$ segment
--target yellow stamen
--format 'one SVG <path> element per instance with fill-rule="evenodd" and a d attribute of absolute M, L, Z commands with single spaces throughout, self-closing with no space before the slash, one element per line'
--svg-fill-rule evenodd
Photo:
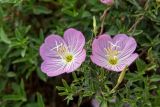
<path fill-rule="evenodd" d="M 61 45 L 59 45 L 57 49 L 57 53 L 61 58 L 65 60 L 65 62 L 69 63 L 70 62 L 73 60 L 73 55 L 69 53 L 68 47 L 67 49 L 62 43 Z"/>
<path fill-rule="evenodd" d="M 65 58 L 66 62 L 71 62 L 73 58 L 73 55 L 69 54 L 68 55 L 67 54 Z"/>
<path fill-rule="evenodd" d="M 109 59 L 109 63 L 113 65 L 116 65 L 118 61 L 118 58 L 113 58 L 115 59 Z"/>
<path fill-rule="evenodd" d="M 64 52 L 65 53 L 68 51 L 64 45 L 62 45 L 58 47 L 57 53 L 62 56 L 63 54 L 64 56 Z"/>
<path fill-rule="evenodd" d="M 118 50 L 114 49 L 113 49 L 110 47 L 106 48 L 105 47 L 106 54 L 108 61 L 111 65 L 116 65 L 118 62 L 118 54 L 119 54 Z"/>

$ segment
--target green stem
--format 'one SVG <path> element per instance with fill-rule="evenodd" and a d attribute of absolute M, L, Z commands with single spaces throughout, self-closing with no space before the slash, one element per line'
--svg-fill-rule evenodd
<path fill-rule="evenodd" d="M 128 67 L 126 66 L 121 73 L 117 81 L 117 83 L 114 88 L 110 91 L 111 94 L 114 93 L 123 80 L 124 77 Z"/>

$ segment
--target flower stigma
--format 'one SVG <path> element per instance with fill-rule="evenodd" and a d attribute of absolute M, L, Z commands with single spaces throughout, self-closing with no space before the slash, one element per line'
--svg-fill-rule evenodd
<path fill-rule="evenodd" d="M 56 46 L 51 50 L 56 49 L 58 55 L 67 63 L 71 62 L 73 59 L 73 55 L 69 52 L 68 47 L 67 47 L 62 43 L 58 45 L 56 41 Z"/>
<path fill-rule="evenodd" d="M 68 55 L 67 54 L 65 58 L 66 62 L 71 62 L 73 59 L 73 55 L 69 54 Z"/>
<path fill-rule="evenodd" d="M 115 65 L 118 63 L 118 57 L 119 51 L 117 50 L 118 46 L 109 42 L 110 44 L 110 46 L 106 48 L 105 49 L 106 54 L 108 62 L 110 63 L 108 64 Z M 116 42 L 116 44 L 117 44 L 117 43 Z"/>

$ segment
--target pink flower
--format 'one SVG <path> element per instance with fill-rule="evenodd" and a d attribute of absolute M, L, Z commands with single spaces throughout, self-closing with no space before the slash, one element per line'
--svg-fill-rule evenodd
<path fill-rule="evenodd" d="M 91 102 L 92 106 L 95 107 L 100 107 L 100 104 L 96 99 L 92 99 Z"/>
<path fill-rule="evenodd" d="M 100 0 L 101 2 L 101 3 L 110 5 L 113 4 L 114 1 L 112 0 Z"/>
<path fill-rule="evenodd" d="M 99 66 L 106 68 L 108 70 L 119 72 L 123 70 L 125 67 L 130 65 L 138 56 L 138 54 L 136 53 L 132 53 L 135 51 L 137 44 L 134 38 L 133 37 L 129 37 L 124 34 L 118 34 L 112 39 L 109 35 L 105 34 L 102 35 L 101 35 L 96 39 L 94 39 L 92 46 L 92 53 L 91 58 L 92 62 L 98 65 Z"/>
<path fill-rule="evenodd" d="M 64 36 L 63 38 L 57 35 L 51 34 L 53 35 L 50 35 L 46 38 L 44 43 L 41 45 L 40 50 L 40 55 L 44 61 L 43 62 L 41 65 L 41 70 L 49 76 L 55 76 L 59 75 L 63 73 L 69 73 L 74 71 L 78 68 L 79 68 L 82 63 L 85 59 L 86 55 L 86 51 L 83 48 L 85 44 L 85 39 L 82 33 L 79 31 L 72 28 L 69 29 L 68 29 L 64 32 Z"/>

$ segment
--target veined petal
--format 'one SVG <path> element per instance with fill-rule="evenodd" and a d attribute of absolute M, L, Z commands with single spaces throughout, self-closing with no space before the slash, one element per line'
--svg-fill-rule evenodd
<path fill-rule="evenodd" d="M 53 35 L 48 36 L 45 40 L 45 43 L 42 44 L 39 51 L 40 51 L 40 56 L 41 56 L 43 60 L 48 59 L 54 57 L 58 57 L 57 54 L 57 49 L 58 45 L 62 44 L 66 46 L 66 44 L 62 38 L 60 36 L 52 34 Z"/>
<path fill-rule="evenodd" d="M 73 72 L 74 71 L 78 68 L 79 68 L 81 64 L 85 61 L 86 55 L 86 51 L 84 48 L 83 51 L 82 51 L 78 54 L 75 56 L 73 57 L 75 57 L 73 62 L 66 66 L 66 68 L 65 68 L 67 73 Z"/>
<path fill-rule="evenodd" d="M 106 59 L 101 57 L 97 55 L 91 55 L 90 57 L 92 62 L 97 65 L 103 67 L 107 66 L 107 60 Z"/>
<path fill-rule="evenodd" d="M 46 73 L 47 75 L 51 77 L 59 75 L 63 73 L 65 73 L 65 69 L 64 69 L 66 65 L 65 66 L 65 62 L 64 64 L 61 59 L 57 59 L 53 58 L 53 59 L 46 60 L 41 64 L 41 68 L 42 72 Z"/>
<path fill-rule="evenodd" d="M 121 72 L 125 67 L 130 65 L 131 63 L 137 59 L 138 55 L 139 54 L 135 53 L 133 54 L 127 58 L 123 60 L 120 59 L 119 63 L 117 65 L 111 66 L 110 65 L 110 70 L 118 72 Z"/>
<path fill-rule="evenodd" d="M 127 58 L 122 61 L 128 66 L 138 58 L 138 54 L 136 53 L 133 54 Z"/>
<path fill-rule="evenodd" d="M 92 55 L 91 58 L 92 62 L 99 66 L 100 66 L 108 70 L 113 71 L 120 72 L 122 68 L 123 69 L 125 66 L 124 65 L 126 64 L 122 65 L 117 65 L 119 66 L 109 64 L 109 62 L 108 64 L 106 59 L 99 58 Z"/>
<path fill-rule="evenodd" d="M 113 0 L 100 0 L 101 2 L 102 3 L 110 5 L 113 3 Z"/>
<path fill-rule="evenodd" d="M 125 68 L 126 64 L 124 63 L 120 63 L 116 65 L 112 65 L 108 63 L 107 64 L 107 60 L 102 59 L 94 57 L 95 56 L 91 56 L 91 59 L 93 63 L 97 64 L 97 65 L 102 67 L 108 70 L 113 71 L 119 72 L 123 70 Z"/>
<path fill-rule="evenodd" d="M 83 34 L 79 31 L 75 29 L 71 28 L 67 30 L 64 32 L 64 39 L 66 43 L 68 46 L 70 52 L 77 53 L 77 52 L 82 50 L 85 44 L 85 39 Z"/>
<path fill-rule="evenodd" d="M 130 65 L 138 56 L 138 54 L 132 54 L 135 50 L 137 45 L 135 40 L 134 39 L 134 38 L 126 36 L 125 34 L 118 34 L 112 39 L 111 40 L 110 36 L 101 35 L 99 38 L 94 40 L 92 46 L 92 54 L 91 58 L 92 62 L 100 66 L 112 71 L 121 72 L 125 67 Z M 114 63 L 110 62 L 115 60 L 117 61 Z M 104 50 L 105 48 L 106 50 L 106 51 Z"/>
<path fill-rule="evenodd" d="M 137 46 L 137 44 L 134 38 L 130 37 L 128 37 L 128 39 L 126 41 L 126 45 L 125 46 L 121 51 L 119 55 L 120 60 L 121 58 L 125 58 L 131 55 L 135 50 Z"/>
<path fill-rule="evenodd" d="M 113 43 L 117 45 L 118 46 L 119 46 L 118 50 L 121 51 L 123 48 L 124 50 L 124 48 L 126 45 L 126 43 L 129 37 L 127 35 L 123 34 L 118 34 L 116 35 L 115 35 L 113 39 Z"/>
<path fill-rule="evenodd" d="M 127 65 L 125 63 L 121 62 L 121 63 L 116 64 L 118 65 L 109 65 L 108 69 L 112 71 L 121 72 Z"/>
<path fill-rule="evenodd" d="M 106 34 L 104 34 L 102 35 L 97 38 L 95 38 L 92 44 L 92 54 L 90 58 L 91 58 L 91 61 L 99 66 L 104 67 L 108 67 L 107 63 L 107 59 L 105 49 L 110 46 L 110 42 L 112 42 L 112 40 L 110 36 Z"/>
<path fill-rule="evenodd" d="M 93 55 L 97 55 L 102 57 L 105 58 L 105 53 L 106 55 L 105 50 L 105 48 L 107 48 L 112 40 L 110 36 L 106 34 L 104 34 L 102 35 L 97 38 L 95 38 L 92 44 L 92 53 Z"/>

